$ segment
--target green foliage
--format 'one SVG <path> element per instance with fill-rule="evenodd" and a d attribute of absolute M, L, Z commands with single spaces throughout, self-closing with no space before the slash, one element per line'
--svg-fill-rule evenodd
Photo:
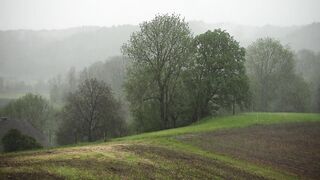
<path fill-rule="evenodd" d="M 139 32 L 133 33 L 128 43 L 123 46 L 123 52 L 130 59 L 125 87 L 127 96 L 136 127 L 139 131 L 148 131 L 175 127 L 188 124 L 201 118 L 212 114 L 222 107 L 235 109 L 235 105 L 244 106 L 249 102 L 248 84 L 248 80 L 245 74 L 244 61 L 245 50 L 226 32 L 221 30 L 209 31 L 192 39 L 188 25 L 176 15 L 165 15 L 161 16 L 157 16 L 149 22 L 145 22 L 141 24 Z"/>
<path fill-rule="evenodd" d="M 251 88 L 253 95 L 253 110 L 260 111 L 294 111 L 303 112 L 308 110 L 309 91 L 308 87 L 302 78 L 295 74 L 295 65 L 293 52 L 287 47 L 282 46 L 280 42 L 270 38 L 266 38 L 264 39 L 259 39 L 247 48 L 246 65 L 249 78 L 250 78 Z"/>
<path fill-rule="evenodd" d="M 49 106 L 47 101 L 43 99 L 40 95 L 35 95 L 30 93 L 14 101 L 10 102 L 7 106 L 3 108 L 2 113 L 3 115 L 8 116 L 11 118 L 24 119 L 25 119 L 32 123 L 32 125 L 41 130 L 44 127 L 47 116 L 47 111 L 49 110 Z"/>
<path fill-rule="evenodd" d="M 44 131 L 47 119 L 48 119 L 52 109 L 51 108 L 48 102 L 39 95 L 35 95 L 30 93 L 14 101 L 10 102 L 7 106 L 3 108 L 3 112 L 2 110 L 3 115 L 13 118 L 28 120 L 35 127 L 40 130 Z"/>
<path fill-rule="evenodd" d="M 46 99 L 39 95 L 29 93 L 17 99 L 12 101 L 3 108 L 1 112 L 1 116 L 6 116 L 13 119 L 26 120 L 32 124 L 35 128 L 39 130 L 47 136 L 51 144 L 54 144 L 55 138 L 55 132 L 57 127 L 56 111 L 55 110 Z"/>
<path fill-rule="evenodd" d="M 17 129 L 11 129 L 3 136 L 2 141 L 2 142 L 4 149 L 5 152 L 9 152 L 25 150 L 38 149 L 43 147 L 32 137 L 25 135 L 21 134 Z"/>
<path fill-rule="evenodd" d="M 227 32 L 218 29 L 213 31 L 208 31 L 195 37 L 194 40 L 195 58 L 190 63 L 184 81 L 187 88 L 189 100 L 192 101 L 190 105 L 192 114 L 192 119 L 195 121 L 212 114 L 220 108 L 225 107 L 235 106 L 235 104 L 244 105 L 248 102 L 249 97 L 248 90 L 248 80 L 245 74 L 244 61 L 245 50 L 239 46 L 239 43 L 232 38 Z"/>
<path fill-rule="evenodd" d="M 304 112 L 309 111 L 310 107 L 310 92 L 309 83 L 305 82 L 303 78 L 295 74 L 290 77 L 285 78 L 285 80 L 283 80 L 279 83 L 275 92 L 276 99 L 271 103 L 272 111 L 294 112 Z"/>
<path fill-rule="evenodd" d="M 58 142 L 61 144 L 68 144 L 80 141 L 92 141 L 108 137 L 122 136 L 125 132 L 126 126 L 122 116 L 121 105 L 113 96 L 109 87 L 104 82 L 93 79 L 86 79 L 81 83 L 76 91 L 68 95 L 66 104 L 63 109 L 63 111 L 60 116 L 63 120 L 58 133 Z"/>
<path fill-rule="evenodd" d="M 130 107 L 137 127 L 143 131 L 158 129 L 168 128 L 175 124 L 176 116 L 173 109 L 177 104 L 177 91 L 181 73 L 186 66 L 189 58 L 191 54 L 190 50 L 192 38 L 189 28 L 186 22 L 177 15 L 158 15 L 151 21 L 142 23 L 138 32 L 132 34 L 128 43 L 123 46 L 123 53 L 130 58 L 129 67 L 125 86 L 128 99 L 130 103 Z"/>
<path fill-rule="evenodd" d="M 316 112 L 320 112 L 320 80 L 319 82 L 320 74 L 320 53 L 317 54 L 311 51 L 307 50 L 302 50 L 297 53 L 296 64 L 296 72 L 303 77 L 303 79 L 307 82 L 310 89 L 310 107 L 311 111 Z"/>

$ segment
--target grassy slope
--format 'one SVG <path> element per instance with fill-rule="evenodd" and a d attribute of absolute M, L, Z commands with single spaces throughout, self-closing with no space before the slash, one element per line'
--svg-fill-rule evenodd
<path fill-rule="evenodd" d="M 125 137 L 116 139 L 117 140 L 134 140 L 141 139 L 162 137 L 180 135 L 178 134 L 193 133 L 211 131 L 227 128 L 238 128 L 245 127 L 256 124 L 266 124 L 277 123 L 292 122 L 296 122 L 315 121 L 320 120 L 320 114 L 304 113 L 244 113 L 239 115 L 233 116 L 228 116 L 212 118 L 207 118 L 200 121 L 190 126 L 179 128 L 148 133 L 139 134 L 139 135 Z"/>
<path fill-rule="evenodd" d="M 271 167 L 258 165 L 205 151 L 197 147 L 177 141 L 174 137 L 178 135 L 189 133 L 197 133 L 229 128 L 236 128 L 245 127 L 256 124 L 265 124 L 291 122 L 320 121 L 320 114 L 291 113 L 246 113 L 235 116 L 229 116 L 214 118 L 208 118 L 190 126 L 162 131 L 154 132 L 114 139 L 110 142 L 104 143 L 84 144 L 74 147 L 63 147 L 46 150 L 4 154 L 0 155 L 0 159 L 3 158 L 7 164 L 0 164 L 0 180 L 2 175 L 6 176 L 10 174 L 38 173 L 40 177 L 42 172 L 48 173 L 54 177 L 60 177 L 75 178 L 84 177 L 90 179 L 110 177 L 111 178 L 128 178 L 132 177 L 151 178 L 145 174 L 154 174 L 153 178 L 161 177 L 174 178 L 186 178 L 191 175 L 196 179 L 200 177 L 204 178 L 207 174 L 198 169 L 203 169 L 209 172 L 214 172 L 222 177 L 226 174 L 230 174 L 230 171 L 225 171 L 223 167 L 234 170 L 245 172 L 269 179 L 293 179 L 297 178 L 295 175 L 280 171 Z M 208 169 L 205 159 L 208 159 L 221 164 Z M 161 153 L 168 150 L 167 154 L 163 156 L 157 154 L 156 148 L 161 149 Z M 184 159 L 189 156 L 194 157 L 197 161 L 189 161 Z M 180 154 L 187 154 L 180 159 L 175 158 Z M 137 149 L 142 148 L 144 151 L 137 153 Z M 173 156 L 169 156 L 170 153 L 175 153 L 179 152 Z M 150 147 L 146 153 L 146 147 Z M 193 164 L 194 162 L 198 162 L 198 164 Z"/>

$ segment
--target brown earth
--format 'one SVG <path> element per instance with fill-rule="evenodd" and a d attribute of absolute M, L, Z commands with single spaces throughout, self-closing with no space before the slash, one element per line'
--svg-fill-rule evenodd
<path fill-rule="evenodd" d="M 193 134 L 178 136 L 177 139 L 200 147 L 205 150 L 245 160 L 259 164 L 265 164 L 291 172 L 303 178 L 320 179 L 320 122 L 305 122 L 303 123 L 290 123 L 271 125 L 256 125 L 246 128 L 239 128 L 205 133 Z"/>
<path fill-rule="evenodd" d="M 51 174 L 47 171 L 37 167 L 71 167 L 76 169 L 90 172 L 94 174 L 98 179 L 108 177 L 117 177 L 121 179 L 218 179 L 264 179 L 264 178 L 236 168 L 219 161 L 202 157 L 201 156 L 177 151 L 157 146 L 142 144 L 121 144 L 109 146 L 107 145 L 92 146 L 91 148 L 85 147 L 79 147 L 73 148 L 43 151 L 21 154 L 18 157 L 13 154 L 10 156 L 3 156 L 0 162 L 0 179 L 41 179 L 41 177 L 48 179 L 65 179 L 57 174 Z M 22 167 L 32 167 L 36 171 L 28 172 L 9 172 L 1 173 L 1 168 L 9 167 L 14 169 L 18 169 Z M 116 159 L 100 157 L 98 153 L 107 153 L 110 152 L 116 152 L 117 155 L 125 154 L 127 155 Z M 93 152 L 95 152 L 94 156 L 89 156 L 86 158 L 75 158 L 79 154 L 85 155 Z"/>
<path fill-rule="evenodd" d="M 205 158 L 198 155 L 191 154 L 167 149 L 167 148 L 151 146 L 139 145 L 134 145 L 125 147 L 123 147 L 127 150 L 136 154 L 141 157 L 149 159 L 153 162 L 157 162 L 160 158 L 162 163 L 164 161 L 164 167 L 158 168 L 165 177 L 170 177 L 173 179 L 264 179 L 264 178 L 244 171 L 230 166 L 219 161 Z"/>
<path fill-rule="evenodd" d="M 48 173 L 41 172 L 41 173 L 36 172 L 30 173 L 22 172 L 24 173 L 15 173 L 1 174 L 0 172 L 0 179 L 17 180 L 45 180 L 57 180 L 64 179 L 64 178 Z"/>

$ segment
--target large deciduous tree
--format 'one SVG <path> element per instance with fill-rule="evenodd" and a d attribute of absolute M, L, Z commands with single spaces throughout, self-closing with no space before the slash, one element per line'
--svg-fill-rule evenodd
<path fill-rule="evenodd" d="M 177 15 L 158 15 L 151 21 L 145 22 L 140 25 L 140 31 L 136 32 L 132 34 L 128 43 L 123 46 L 123 53 L 130 58 L 130 66 L 128 72 L 128 77 L 125 85 L 128 98 L 131 104 L 131 108 L 133 115 L 137 121 L 158 123 L 158 128 L 169 128 L 173 115 L 172 109 L 175 105 L 175 102 L 180 75 L 184 68 L 191 53 L 190 48 L 192 37 L 187 23 Z M 152 130 L 151 126 L 148 130 Z"/>
<path fill-rule="evenodd" d="M 306 111 L 308 102 L 309 90 L 307 85 L 302 78 L 298 77 L 294 70 L 295 66 L 293 52 L 287 47 L 282 46 L 280 42 L 271 38 L 266 38 L 264 39 L 259 39 L 247 48 L 246 64 L 248 75 L 251 81 L 251 87 L 253 94 L 253 110 L 264 111 Z"/>
<path fill-rule="evenodd" d="M 247 76 L 245 75 L 244 60 L 245 52 L 244 48 L 240 47 L 238 42 L 233 39 L 227 32 L 218 29 L 213 31 L 208 31 L 195 37 L 194 42 L 195 55 L 192 61 L 190 61 L 189 69 L 185 78 L 186 89 L 189 93 L 189 97 L 191 101 L 192 115 L 193 122 L 209 115 L 222 107 L 233 107 L 233 113 L 235 108 L 235 104 L 243 105 L 248 99 L 248 85 Z"/>
<path fill-rule="evenodd" d="M 309 85 L 310 89 L 311 97 L 311 111 L 316 112 L 320 112 L 320 80 L 319 82 L 320 76 L 320 53 L 316 53 L 312 51 L 308 50 L 302 50 L 297 53 L 296 63 L 297 61 L 296 67 L 296 71 L 297 73 L 302 75 L 302 76 Z"/>
<path fill-rule="evenodd" d="M 104 82 L 93 79 L 86 79 L 81 83 L 76 91 L 72 92 L 68 95 L 66 104 L 63 110 L 62 117 L 64 121 L 61 127 L 59 134 L 59 139 L 58 139 L 61 144 L 66 144 L 71 143 L 75 141 L 83 141 L 85 140 L 92 141 L 103 138 L 108 135 L 110 137 L 120 135 L 123 130 L 124 122 L 121 113 L 121 108 L 120 104 L 113 96 L 110 89 Z"/>

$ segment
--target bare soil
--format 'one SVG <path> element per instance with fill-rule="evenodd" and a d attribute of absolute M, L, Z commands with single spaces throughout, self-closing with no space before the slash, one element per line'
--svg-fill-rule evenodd
<path fill-rule="evenodd" d="M 34 153 L 35 159 L 27 159 L 22 155 L 18 158 L 15 156 L 7 156 L 1 159 L 0 164 L 0 168 L 10 167 L 14 169 L 22 167 L 51 167 L 70 167 L 94 173 L 98 178 L 107 177 L 114 175 L 123 179 L 218 179 L 264 179 L 264 178 L 236 168 L 222 162 L 202 157 L 198 155 L 180 152 L 162 147 L 142 144 L 128 144 L 126 145 L 104 146 L 92 146 L 91 148 L 83 147 L 71 149 L 62 149 L 55 151 L 41 151 Z M 65 179 L 55 174 L 50 174 L 46 171 L 41 169 L 34 172 L 21 172 L 23 173 L 12 172 L 0 173 L 0 179 Z M 110 158 L 103 159 L 98 157 L 78 158 L 57 158 L 56 155 L 62 155 L 67 156 L 79 153 L 85 153 L 93 151 L 98 152 L 106 152 L 115 151 L 120 153 L 132 154 L 132 161 L 126 158 L 117 160 Z M 31 155 L 26 153 L 27 158 Z"/>
<path fill-rule="evenodd" d="M 43 172 L 39 173 L 38 172 L 28 173 L 24 172 L 22 173 L 18 172 L 20 173 L 8 173 L 6 174 L 0 173 L 0 179 L 17 180 L 45 180 L 60 180 L 64 179 L 64 178 L 48 173 Z"/>
<path fill-rule="evenodd" d="M 170 179 L 264 179 L 264 178 L 244 171 L 215 160 L 205 158 L 198 155 L 191 154 L 178 151 L 170 150 L 166 148 L 160 147 L 140 145 L 131 145 L 123 148 L 128 151 L 133 152 L 139 156 L 148 159 L 152 162 L 156 162 L 160 160 L 163 162 L 166 167 L 162 167 L 155 165 L 157 171 L 165 177 L 170 177 Z M 155 177 L 148 177 L 152 179 L 158 179 Z"/>
<path fill-rule="evenodd" d="M 302 123 L 290 123 L 270 125 L 256 125 L 246 128 L 239 128 L 205 133 L 193 134 L 178 136 L 177 139 L 200 147 L 205 150 L 245 160 L 259 164 L 266 164 L 296 174 L 302 178 L 315 179 L 320 179 L 320 122 L 306 122 Z"/>

